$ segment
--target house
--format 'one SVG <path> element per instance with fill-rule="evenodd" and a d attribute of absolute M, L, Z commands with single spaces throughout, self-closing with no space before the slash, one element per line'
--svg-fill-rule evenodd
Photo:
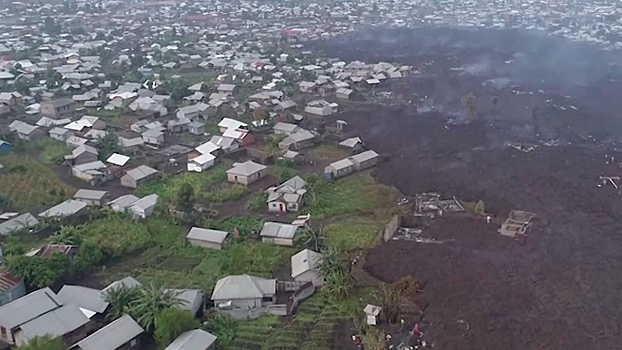
<path fill-rule="evenodd" d="M 140 340 L 140 336 L 144 333 L 144 329 L 128 315 L 124 315 L 91 335 L 72 346 L 68 350 L 119 350 L 138 349 Z"/>
<path fill-rule="evenodd" d="M 55 294 L 51 289 L 46 287 L 35 291 L 22 297 L 12 301 L 4 305 L 0 306 L 0 340 L 12 345 L 16 343 L 15 334 L 20 326 L 29 322 L 48 312 L 59 308 L 62 304 Z"/>
<path fill-rule="evenodd" d="M 322 285 L 324 280 L 319 270 L 319 266 L 322 260 L 322 254 L 316 252 L 308 249 L 304 249 L 291 257 L 291 275 L 294 280 L 298 282 L 312 282 L 315 287 L 318 287 Z"/>
<path fill-rule="evenodd" d="M 54 119 L 59 119 L 73 115 L 74 111 L 74 103 L 71 99 L 65 98 L 59 98 L 61 99 L 45 100 L 41 101 L 40 106 L 40 115 L 48 117 Z"/>
<path fill-rule="evenodd" d="M 0 306 L 9 303 L 26 295 L 26 290 L 25 286 L 24 279 L 16 276 L 8 272 L 2 272 L 0 275 Z"/>
<path fill-rule="evenodd" d="M 187 166 L 187 171 L 201 172 L 206 170 L 214 166 L 216 157 L 210 153 L 206 153 L 193 158 L 188 161 Z"/>
<path fill-rule="evenodd" d="M 134 218 L 146 219 L 151 216 L 154 212 L 159 200 L 159 196 L 155 194 L 151 194 L 144 197 L 138 200 L 128 207 L 127 211 L 131 213 Z"/>
<path fill-rule="evenodd" d="M 221 150 L 225 153 L 230 153 L 240 148 L 240 144 L 233 138 L 215 135 L 211 138 L 209 142 L 217 146 Z"/>
<path fill-rule="evenodd" d="M 324 172 L 325 176 L 331 179 L 335 179 L 338 178 L 343 177 L 350 174 L 354 171 L 354 164 L 351 160 L 346 158 L 332 163 L 325 167 Z"/>
<path fill-rule="evenodd" d="M 254 276 L 245 275 L 231 275 L 218 280 L 214 288 L 211 298 L 216 306 L 223 305 L 246 310 L 264 307 L 275 303 L 276 287 L 276 279 L 266 279 Z"/>
<path fill-rule="evenodd" d="M 220 250 L 229 232 L 216 230 L 193 227 L 189 232 L 186 237 L 191 245 L 200 246 L 206 248 L 210 248 Z"/>
<path fill-rule="evenodd" d="M 191 312 L 194 316 L 202 317 L 205 303 L 204 304 L 205 300 L 203 291 L 198 289 L 166 289 L 178 298 L 182 302 L 176 306 L 178 309 Z"/>
<path fill-rule="evenodd" d="M 198 104 L 181 107 L 176 111 L 176 115 L 178 119 L 188 119 L 192 121 L 197 119 L 201 117 L 206 109 L 208 104 L 200 103 Z"/>
<path fill-rule="evenodd" d="M 324 100 L 316 100 L 311 102 L 306 106 L 304 111 L 307 113 L 322 116 L 326 116 L 330 115 L 334 113 L 333 108 L 330 103 Z"/>
<path fill-rule="evenodd" d="M 188 129 L 189 134 L 199 135 L 203 135 L 205 132 L 205 123 L 204 123 L 196 121 L 192 122 L 187 125 Z"/>
<path fill-rule="evenodd" d="M 141 136 L 144 142 L 148 144 L 156 145 L 160 145 L 164 143 L 164 134 L 162 131 L 155 129 L 151 129 L 142 133 Z"/>
<path fill-rule="evenodd" d="M 77 165 L 89 163 L 93 162 L 98 161 L 98 153 L 97 149 L 91 146 L 86 145 L 82 145 L 72 150 L 71 155 L 65 155 L 64 158 L 67 161 L 72 165 Z"/>
<path fill-rule="evenodd" d="M 315 134 L 310 131 L 303 129 L 292 134 L 286 137 L 280 142 L 278 144 L 279 149 L 284 150 L 299 150 L 313 146 L 315 143 Z"/>
<path fill-rule="evenodd" d="M 163 350 L 215 350 L 215 346 L 217 338 L 216 336 L 212 334 L 200 329 L 188 331 L 183 333 L 170 344 Z"/>
<path fill-rule="evenodd" d="M 44 130 L 36 126 L 31 125 L 23 122 L 19 122 L 15 127 L 15 132 L 18 138 L 20 139 L 29 141 L 36 140 L 42 137 L 46 134 Z"/>
<path fill-rule="evenodd" d="M 135 196 L 131 194 L 126 194 L 128 195 L 123 195 L 109 202 L 108 202 L 107 206 L 111 208 L 113 211 L 118 212 L 126 212 L 127 209 L 133 204 L 141 198 Z"/>
<path fill-rule="evenodd" d="M 93 186 L 107 181 L 113 178 L 113 174 L 112 174 L 106 170 L 106 166 L 102 161 L 97 160 L 97 161 L 76 165 L 71 168 L 73 176 L 87 182 Z"/>
<path fill-rule="evenodd" d="M 295 102 L 292 100 L 288 100 L 284 101 L 278 102 L 275 108 L 276 111 L 284 112 L 290 110 L 295 110 L 295 109 L 297 106 L 296 102 Z"/>
<path fill-rule="evenodd" d="M 108 163 L 121 167 L 125 166 L 130 159 L 130 158 L 131 157 L 116 153 L 114 153 L 105 161 Z"/>
<path fill-rule="evenodd" d="M 230 183 L 240 184 L 245 185 L 249 185 L 263 178 L 266 174 L 266 166 L 259 164 L 250 160 L 243 163 L 234 163 L 232 168 L 227 171 L 227 178 Z"/>
<path fill-rule="evenodd" d="M 230 129 L 239 130 L 237 129 L 244 130 L 248 130 L 248 124 L 239 121 L 234 119 L 228 118 L 223 118 L 218 124 L 219 129 L 220 127 L 220 132 L 223 133 Z"/>
<path fill-rule="evenodd" d="M 5 105 L 8 106 L 13 106 L 17 104 L 18 102 L 18 98 L 16 94 L 21 96 L 22 95 L 16 92 L 12 93 L 8 92 L 0 92 L 0 103 Z"/>
<path fill-rule="evenodd" d="M 260 234 L 263 243 L 270 243 L 283 246 L 293 246 L 296 238 L 296 234 L 299 226 L 274 222 L 265 222 Z"/>
<path fill-rule="evenodd" d="M 311 92 L 316 86 L 317 85 L 313 82 L 303 81 L 298 84 L 300 91 L 304 93 Z"/>
<path fill-rule="evenodd" d="M 76 200 L 81 201 L 85 203 L 90 206 L 105 206 L 109 198 L 109 194 L 108 191 L 93 190 L 83 189 L 79 189 L 76 193 L 73 198 Z"/>
<path fill-rule="evenodd" d="M 357 171 L 361 171 L 368 168 L 375 166 L 378 162 L 379 156 L 377 153 L 372 150 L 368 150 L 350 157 L 351 161 L 354 163 L 354 167 Z"/>
<path fill-rule="evenodd" d="M 48 133 L 51 138 L 60 141 L 64 142 L 69 138 L 73 136 L 74 136 L 74 132 L 65 128 L 59 127 L 53 127 Z"/>
<path fill-rule="evenodd" d="M 363 311 L 366 315 L 366 323 L 369 325 L 377 325 L 379 316 L 382 309 L 381 307 L 375 305 L 369 304 L 367 304 Z"/>
<path fill-rule="evenodd" d="M 118 146 L 122 148 L 124 150 L 130 152 L 134 152 L 138 150 L 138 148 L 144 144 L 144 140 L 140 137 L 130 137 L 126 138 L 126 137 L 119 136 L 118 139 Z"/>
<path fill-rule="evenodd" d="M 194 149 L 201 154 L 213 154 L 221 149 L 221 147 L 213 143 L 208 141 L 209 142 L 204 143 L 199 146 Z"/>
<path fill-rule="evenodd" d="M 132 277 L 131 276 L 127 276 L 120 280 L 115 281 L 111 283 L 106 287 L 102 289 L 102 294 L 106 296 L 109 291 L 117 290 L 120 288 L 135 288 L 140 287 L 143 285 L 141 283 Z"/>
<path fill-rule="evenodd" d="M 142 165 L 130 170 L 124 175 L 120 178 L 121 185 L 125 187 L 136 188 L 141 184 L 149 181 L 153 179 L 158 176 L 158 171 L 145 165 Z"/>
<path fill-rule="evenodd" d="M 179 118 L 168 121 L 167 126 L 167 130 L 172 133 L 180 133 L 186 131 L 188 128 L 188 126 L 191 122 L 191 120 L 187 118 Z"/>
<path fill-rule="evenodd" d="M 57 297 L 63 305 L 73 305 L 78 306 L 87 317 L 91 318 L 97 314 L 104 314 L 108 308 L 109 304 L 106 300 L 101 290 L 75 285 L 64 285 L 58 292 Z"/>
<path fill-rule="evenodd" d="M 247 146 L 255 142 L 255 138 L 248 130 L 238 129 L 228 129 L 223 133 L 222 138 L 229 138 L 234 140 L 238 143 L 243 146 Z M 214 136 L 214 138 L 218 136 Z"/>
<path fill-rule="evenodd" d="M 22 230 L 28 230 L 38 225 L 39 221 L 30 213 L 25 213 L 0 223 L 0 235 L 6 236 L 12 234 L 16 233 Z"/>
<path fill-rule="evenodd" d="M 93 140 L 98 141 L 101 139 L 105 138 L 108 133 L 107 132 L 103 130 L 92 129 L 88 131 L 83 135 L 85 138 Z"/>
<path fill-rule="evenodd" d="M 71 258 L 75 257 L 79 252 L 79 247 L 75 245 L 55 244 L 48 244 L 43 247 L 39 249 L 35 250 L 35 256 L 39 256 L 41 257 L 48 258 L 55 254 L 61 254 Z"/>
<path fill-rule="evenodd" d="M 305 188 L 306 184 L 304 180 L 297 175 L 278 186 L 270 188 L 266 191 L 268 194 L 267 202 L 268 206 L 268 211 L 273 212 L 278 212 L 297 211 L 302 207 L 304 200 L 304 194 L 307 192 Z"/>
<path fill-rule="evenodd" d="M 346 88 L 340 88 L 336 90 L 336 97 L 340 99 L 349 99 L 353 92 L 353 90 Z"/>
<path fill-rule="evenodd" d="M 87 204 L 81 201 L 69 199 L 39 214 L 39 217 L 47 218 L 58 217 L 64 217 L 77 215 L 86 212 L 87 208 Z"/>
<path fill-rule="evenodd" d="M 362 140 L 358 137 L 353 137 L 345 140 L 339 143 L 339 147 L 347 149 L 353 154 L 358 153 L 364 149 L 364 144 Z"/>
<path fill-rule="evenodd" d="M 9 143 L 5 141 L 1 140 L 0 141 L 0 154 L 6 154 L 11 152 L 13 148 L 13 146 Z"/>
<path fill-rule="evenodd" d="M 89 318 L 82 312 L 78 306 L 74 305 L 62 305 L 62 302 L 57 308 L 41 315 L 38 317 L 20 325 L 14 332 L 15 345 L 19 346 L 27 344 L 30 340 L 47 335 L 52 338 L 61 337 L 79 329 L 90 322 Z"/>
<path fill-rule="evenodd" d="M 290 135 L 301 130 L 302 128 L 297 125 L 289 123 L 281 122 L 279 122 L 274 125 L 273 130 L 275 134 L 280 135 Z"/>
<path fill-rule="evenodd" d="M 223 84 L 225 83 L 221 84 L 217 87 L 217 91 L 220 93 L 224 93 L 232 95 L 237 91 L 237 89 L 236 85 L 232 84 Z"/>

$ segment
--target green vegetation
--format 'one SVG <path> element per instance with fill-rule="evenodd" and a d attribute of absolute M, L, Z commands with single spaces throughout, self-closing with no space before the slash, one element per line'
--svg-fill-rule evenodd
<path fill-rule="evenodd" d="M 64 160 L 64 156 L 71 153 L 72 149 L 66 143 L 50 138 L 46 137 L 31 143 L 27 143 L 28 147 L 33 147 L 34 150 L 42 150 L 41 158 L 45 163 L 50 164 L 55 164 L 60 162 Z"/>
<path fill-rule="evenodd" d="M 335 248 L 341 251 L 347 251 L 355 249 L 367 249 L 373 247 L 378 241 L 379 226 L 371 220 L 365 219 L 354 218 L 339 221 L 328 225 L 325 227 L 327 245 Z"/>
<path fill-rule="evenodd" d="M 10 209 L 21 211 L 30 210 L 41 205 L 49 205 L 56 204 L 72 196 L 75 190 L 69 186 L 61 182 L 54 170 L 38 162 L 32 158 L 11 154 L 0 158 L 0 162 L 4 167 L 4 172 L 0 176 L 0 196 L 8 201 Z"/>
<path fill-rule="evenodd" d="M 110 257 L 121 257 L 138 251 L 147 247 L 151 242 L 150 234 L 146 226 L 138 221 L 132 220 L 129 216 L 118 213 L 105 213 L 101 218 L 91 221 L 84 225 L 79 227 L 79 235 L 84 243 L 90 243 L 96 245 Z"/>
<path fill-rule="evenodd" d="M 314 218 L 320 219 L 334 217 L 349 214 L 374 215 L 383 214 L 379 208 L 387 209 L 395 206 L 397 195 L 395 191 L 388 187 L 378 184 L 366 171 L 348 176 L 333 182 L 326 180 L 316 175 L 309 176 L 307 179 L 309 192 L 308 199 L 308 205 L 304 210 L 312 214 Z"/>
<path fill-rule="evenodd" d="M 248 238 L 251 234 L 254 231 L 258 232 L 262 229 L 264 221 L 260 218 L 251 216 L 235 216 L 216 220 L 207 221 L 206 225 L 212 228 L 229 232 L 234 232 L 237 228 L 242 238 Z"/>
<path fill-rule="evenodd" d="M 225 202 L 240 199 L 248 193 L 248 189 L 245 186 L 233 185 L 226 183 L 226 168 L 221 165 L 202 173 L 187 172 L 172 176 L 165 176 L 156 181 L 151 182 L 140 187 L 137 191 L 138 195 L 145 195 L 153 193 L 158 194 L 163 202 L 169 202 L 175 198 L 184 184 L 190 185 L 194 192 L 194 196 L 197 203 L 204 204 Z"/>
<path fill-rule="evenodd" d="M 16 348 L 16 350 L 39 350 L 43 349 L 50 350 L 65 350 L 66 348 L 63 342 L 62 337 L 54 338 L 49 337 L 51 336 L 44 336 L 42 337 L 37 337 L 30 339 L 27 345 L 23 345 Z"/>
<path fill-rule="evenodd" d="M 163 311 L 156 317 L 155 324 L 155 329 L 154 336 L 160 348 L 163 349 L 173 342 L 178 337 L 183 333 L 191 330 L 198 329 L 201 325 L 191 312 L 174 308 L 168 308 Z"/>

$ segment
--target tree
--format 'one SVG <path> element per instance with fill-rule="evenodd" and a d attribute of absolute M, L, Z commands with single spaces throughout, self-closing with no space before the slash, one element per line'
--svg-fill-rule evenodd
<path fill-rule="evenodd" d="M 164 348 L 174 341 L 179 336 L 183 333 L 192 330 L 197 329 L 201 326 L 199 322 L 190 311 L 182 310 L 175 308 L 169 308 L 164 310 L 156 317 L 154 337 L 161 348 Z"/>
<path fill-rule="evenodd" d="M 152 284 L 146 287 L 139 289 L 139 295 L 137 299 L 130 303 L 129 313 L 134 317 L 139 324 L 149 332 L 152 332 L 155 328 L 156 319 L 161 312 L 169 308 L 181 305 L 182 301 L 177 297 L 178 293 L 156 286 Z"/>
<path fill-rule="evenodd" d="M 196 200 L 194 189 L 189 183 L 184 183 L 178 191 L 176 200 L 177 204 L 177 208 L 185 214 L 190 215 L 194 211 L 194 207 Z"/>
<path fill-rule="evenodd" d="M 476 117 L 477 112 L 476 109 L 476 98 L 474 94 L 473 93 L 469 93 L 469 94 L 463 97 L 462 101 L 466 108 L 467 112 L 467 116 L 468 116 L 470 120 L 474 120 Z"/>
<path fill-rule="evenodd" d="M 73 245 L 80 245 L 79 231 L 79 227 L 70 225 L 62 225 L 59 230 L 55 234 L 50 237 L 50 244 Z"/>
<path fill-rule="evenodd" d="M 395 323 L 400 315 L 401 310 L 403 306 L 402 299 L 401 295 L 397 289 L 390 285 L 382 283 L 378 289 L 374 291 L 373 295 L 374 301 L 381 308 L 387 322 L 390 323 Z"/>
<path fill-rule="evenodd" d="M 324 278 L 324 283 L 323 290 L 326 290 L 330 294 L 338 298 L 343 298 L 348 295 L 351 287 L 352 278 L 348 267 L 345 263 L 339 256 L 339 252 L 335 249 L 330 247 L 322 251 L 322 259 L 318 267 L 318 270 Z"/>
<path fill-rule="evenodd" d="M 49 89 L 53 89 L 59 86 L 62 79 L 62 78 L 61 74 L 49 68 L 46 72 L 46 77 L 45 75 L 46 81 L 46 87 Z"/>
<path fill-rule="evenodd" d="M 118 318 L 130 312 L 129 311 L 132 303 L 136 301 L 140 296 L 140 290 L 136 287 L 127 287 L 123 285 L 117 288 L 113 288 L 106 293 L 105 299 L 111 306 L 111 311 L 109 315 L 113 320 Z"/>
<path fill-rule="evenodd" d="M 97 144 L 97 148 L 100 160 L 104 161 L 108 159 L 112 154 L 117 152 L 119 149 L 118 143 L 118 139 L 117 135 L 113 132 L 107 132 L 103 137 L 99 137 L 98 143 Z"/>
<path fill-rule="evenodd" d="M 474 214 L 478 216 L 485 216 L 486 214 L 486 210 L 484 202 L 481 200 L 479 200 L 476 204 L 474 208 Z"/>
<path fill-rule="evenodd" d="M 53 338 L 47 335 L 40 337 L 35 337 L 29 340 L 28 344 L 17 347 L 16 350 L 39 350 L 43 349 L 48 350 L 65 350 L 66 348 L 63 342 L 61 337 Z"/>
<path fill-rule="evenodd" d="M 211 312 L 213 313 L 207 315 L 207 318 L 205 324 L 205 330 L 214 335 L 217 336 L 217 345 L 221 348 L 228 348 L 233 341 L 235 337 L 237 332 L 238 324 L 235 320 L 230 317 L 225 315 L 221 315 L 216 312 Z"/>
<path fill-rule="evenodd" d="M 257 121 L 262 120 L 264 120 L 268 118 L 269 114 L 264 108 L 256 108 L 253 112 L 253 119 Z"/>
<path fill-rule="evenodd" d="M 320 226 L 316 228 L 308 227 L 302 230 L 301 233 L 300 238 L 304 245 L 317 252 L 322 248 L 325 238 L 324 226 Z"/>
<path fill-rule="evenodd" d="M 7 265 L 12 273 L 25 279 L 27 284 L 33 287 L 38 288 L 50 287 L 60 283 L 64 277 L 68 276 L 71 269 L 71 260 L 66 255 L 59 253 L 54 253 L 48 258 L 38 256 L 12 255 L 7 258 Z"/>

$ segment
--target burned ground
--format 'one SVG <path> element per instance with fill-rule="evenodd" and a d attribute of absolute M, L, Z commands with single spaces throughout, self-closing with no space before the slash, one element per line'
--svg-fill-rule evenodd
<path fill-rule="evenodd" d="M 365 265 L 370 275 L 390 282 L 411 274 L 427 282 L 422 296 L 427 306 L 426 317 L 431 324 L 425 337 L 442 349 L 613 349 L 619 347 L 622 310 L 618 291 L 622 288 L 622 241 L 621 200 L 612 186 L 598 187 L 599 175 L 620 175 L 620 154 L 615 150 L 622 120 L 617 115 L 622 103 L 612 95 L 622 85 L 617 81 L 616 62 L 610 61 L 610 53 L 594 52 L 591 47 L 523 37 L 511 44 L 512 32 L 441 31 L 436 40 L 425 37 L 434 33 L 427 28 L 424 35 L 408 35 L 401 32 L 362 35 L 345 46 L 343 39 L 321 44 L 330 56 L 374 62 L 385 59 L 421 67 L 421 73 L 393 83 L 394 99 L 383 106 L 370 104 L 336 116 L 349 122 L 349 131 L 360 135 L 368 146 L 384 156 L 374 175 L 380 182 L 396 186 L 406 195 L 432 190 L 468 201 L 484 200 L 487 209 L 501 221 L 512 208 L 536 212 L 542 219 L 524 246 L 496 233 L 498 226 L 469 218 L 441 218 L 425 231 L 423 236 L 454 240 L 440 245 L 392 241 L 370 251 Z M 468 124 L 461 98 L 470 92 L 477 96 L 477 119 Z M 527 153 L 506 147 L 506 142 L 527 142 L 538 147 Z M 576 65 L 558 60 L 577 54 Z M 458 320 L 469 322 L 469 331 Z M 543 145 L 553 139 L 555 147 Z M 583 74 L 594 66 L 592 75 Z M 490 103 L 496 95 L 498 103 Z"/>

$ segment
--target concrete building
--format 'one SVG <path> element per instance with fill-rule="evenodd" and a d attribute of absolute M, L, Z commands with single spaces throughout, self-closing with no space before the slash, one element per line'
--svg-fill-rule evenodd
<path fill-rule="evenodd" d="M 206 248 L 216 249 L 218 250 L 222 249 L 224 243 L 229 232 L 216 230 L 193 227 L 186 236 L 188 240 L 191 245 L 200 246 Z"/>

